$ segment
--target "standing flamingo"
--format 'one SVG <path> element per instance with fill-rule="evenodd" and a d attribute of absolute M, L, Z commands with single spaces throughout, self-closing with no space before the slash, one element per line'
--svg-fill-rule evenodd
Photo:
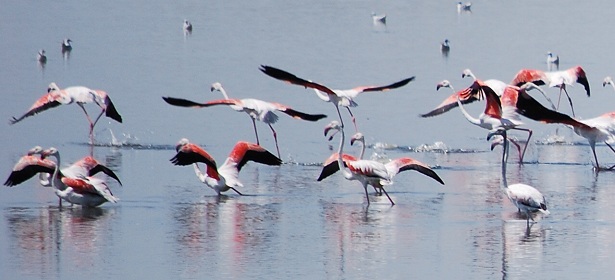
<path fill-rule="evenodd" d="M 489 139 L 492 135 L 499 134 L 504 138 L 503 146 L 502 165 L 502 182 L 501 186 L 504 192 L 512 203 L 518 208 L 518 210 L 526 214 L 527 220 L 527 225 L 529 228 L 529 223 L 530 219 L 534 221 L 530 213 L 539 211 L 548 215 L 547 204 L 546 200 L 543 194 L 535 188 L 526 184 L 519 183 L 508 185 L 506 177 L 506 169 L 508 154 L 508 143 L 505 129 L 496 129 L 495 131 L 491 132 L 487 138 Z"/>
<path fill-rule="evenodd" d="M 575 115 L 572 101 L 566 89 L 566 86 L 573 86 L 574 83 L 578 83 L 583 85 L 588 97 L 590 96 L 590 86 L 585 72 L 583 68 L 579 66 L 575 66 L 566 70 L 560 71 L 545 71 L 530 69 L 522 69 L 517 73 L 510 84 L 520 86 L 528 82 L 531 82 L 537 85 L 547 85 L 550 87 L 556 87 L 560 88 L 560 94 L 558 100 L 557 108 L 558 110 L 562 91 L 566 94 L 572 110 L 573 118 Z"/>
<path fill-rule="evenodd" d="M 346 107 L 351 117 L 356 131 L 358 131 L 355 118 L 349 107 L 356 107 L 357 103 L 353 100 L 358 96 L 359 93 L 368 92 L 385 91 L 401 87 L 407 84 L 415 78 L 414 76 L 386 86 L 359 86 L 351 89 L 343 90 L 334 90 L 320 84 L 305 80 L 283 70 L 269 66 L 261 65 L 260 70 L 267 75 L 276 79 L 284 81 L 293 84 L 311 88 L 315 90 L 316 94 L 325 102 L 331 102 L 335 107 L 343 127 L 343 122 L 339 108 L 339 106 Z"/>
<path fill-rule="evenodd" d="M 240 181 L 238 176 L 241 169 L 248 161 L 252 161 L 268 165 L 281 165 L 282 161 L 277 157 L 262 147 L 257 144 L 242 141 L 238 141 L 221 167 L 218 168 L 214 159 L 206 151 L 196 144 L 190 143 L 188 139 L 184 138 L 178 142 L 176 149 L 177 153 L 170 161 L 175 165 L 181 165 L 183 166 L 193 164 L 195 172 L 200 181 L 204 183 L 211 188 L 220 196 L 222 192 L 227 191 L 231 189 L 240 195 L 244 195 L 235 188 L 244 186 Z M 205 163 L 206 167 L 206 171 L 204 175 L 198 166 L 197 162 Z"/>
<path fill-rule="evenodd" d="M 294 118 L 309 121 L 317 121 L 327 116 L 322 114 L 312 115 L 297 111 L 288 106 L 278 103 L 268 102 L 257 99 L 230 99 L 221 84 L 217 82 L 212 84 L 211 91 L 217 90 L 221 92 L 225 99 L 215 100 L 205 103 L 198 103 L 184 99 L 169 97 L 162 97 L 166 102 L 175 106 L 200 108 L 218 105 L 228 105 L 235 111 L 247 113 L 251 118 L 258 146 L 260 144 L 258 134 L 256 127 L 255 121 L 258 120 L 267 124 L 272 131 L 278 155 L 280 157 L 276 131 L 272 126 L 279 118 L 273 111 L 279 111 L 288 115 Z"/>
<path fill-rule="evenodd" d="M 335 130 L 341 132 L 341 137 L 337 159 L 339 169 L 347 180 L 357 180 L 363 185 L 368 205 L 370 204 L 369 197 L 367 191 L 367 185 L 371 185 L 385 193 L 385 194 L 393 206 L 395 204 L 383 187 L 393 183 L 393 178 L 400 172 L 408 170 L 416 170 L 426 175 L 443 184 L 444 183 L 437 174 L 426 165 L 409 157 L 399 158 L 385 164 L 372 160 L 344 160 L 343 148 L 345 140 L 343 128 L 338 121 L 333 121 L 325 127 L 325 136 L 331 130 Z"/>
<path fill-rule="evenodd" d="M 95 125 L 103 114 L 121 123 L 122 118 L 116 109 L 113 103 L 105 91 L 99 90 L 94 90 L 81 86 L 76 86 L 60 89 L 55 83 L 51 83 L 48 88 L 48 93 L 39 98 L 21 117 L 17 118 L 13 117 L 10 121 L 10 124 L 14 124 L 22 120 L 27 117 L 33 116 L 46 110 L 61 105 L 66 105 L 75 103 L 83 110 L 90 125 L 89 135 L 91 144 L 93 144 L 93 130 Z M 93 122 L 83 105 L 88 103 L 94 103 L 101 108 L 101 112 Z"/>

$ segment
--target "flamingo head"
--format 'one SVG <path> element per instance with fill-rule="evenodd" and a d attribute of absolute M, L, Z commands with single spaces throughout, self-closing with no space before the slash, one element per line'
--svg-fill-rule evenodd
<path fill-rule="evenodd" d="M 476 79 L 474 75 L 471 71 L 470 69 L 464 69 L 462 73 L 462 76 L 460 77 L 465 78 L 467 76 L 472 77 L 475 81 Z"/>
<path fill-rule="evenodd" d="M 365 139 L 363 134 L 359 132 L 356 132 L 352 137 L 350 141 L 351 145 L 354 145 L 355 142 L 358 141 L 364 144 L 365 143 Z"/>
<path fill-rule="evenodd" d="M 60 89 L 55 82 L 51 82 L 48 86 L 47 91 L 48 93 L 54 91 L 59 91 Z"/>
<path fill-rule="evenodd" d="M 38 155 L 42 154 L 43 150 L 43 148 L 42 147 L 37 145 L 37 146 L 34 147 L 29 150 L 28 149 L 27 155 L 31 155 L 40 154 Z"/>
<path fill-rule="evenodd" d="M 608 77 L 605 77 L 602 84 L 604 88 L 607 84 L 613 85 L 613 81 L 611 77 L 610 76 L 606 76 Z"/>
<path fill-rule="evenodd" d="M 188 139 L 187 138 L 184 138 L 180 139 L 176 145 L 175 149 L 178 153 L 180 149 L 186 145 L 190 143 Z"/>
<path fill-rule="evenodd" d="M 450 88 L 451 86 L 450 82 L 448 80 L 444 80 L 440 82 L 436 85 L 436 90 L 438 90 L 443 87 L 445 87 Z"/>
<path fill-rule="evenodd" d="M 343 128 L 339 122 L 334 120 L 335 121 L 330 122 L 326 127 L 325 125 L 324 134 L 326 137 L 330 131 L 332 130 L 341 131 Z"/>
<path fill-rule="evenodd" d="M 58 150 L 54 147 L 50 147 L 42 152 L 41 157 L 43 158 L 51 156 L 53 156 L 57 158 L 59 154 Z"/>
<path fill-rule="evenodd" d="M 221 91 L 222 87 L 221 83 L 217 82 L 216 82 L 212 84 L 210 88 L 210 92 L 211 90 L 212 92 L 216 90 L 219 91 Z"/>

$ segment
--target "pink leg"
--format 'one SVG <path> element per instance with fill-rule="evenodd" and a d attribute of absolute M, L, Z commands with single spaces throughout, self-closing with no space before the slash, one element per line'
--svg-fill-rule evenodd
<path fill-rule="evenodd" d="M 272 127 L 270 123 L 269 126 L 270 127 L 272 132 L 273 132 L 273 135 L 275 143 L 278 156 L 278 158 L 282 158 L 280 156 L 279 146 L 278 148 L 277 134 L 273 127 Z"/>
<path fill-rule="evenodd" d="M 353 125 L 354 123 L 355 131 L 356 132 L 358 132 L 359 131 L 356 123 L 356 119 L 352 112 L 351 111 L 349 107 L 346 107 L 352 119 Z"/>
<path fill-rule="evenodd" d="M 257 145 L 260 145 L 259 140 L 258 133 L 256 128 L 255 119 L 251 118 L 253 123 L 253 126 L 256 137 Z"/>
<path fill-rule="evenodd" d="M 573 104 L 571 99 L 565 87 L 566 86 L 562 86 L 562 88 L 566 95 L 568 99 L 569 103 L 570 104 L 573 116 L 573 117 L 577 117 L 575 115 Z M 560 94 L 561 96 L 561 92 L 560 90 Z"/>
<path fill-rule="evenodd" d="M 524 155 L 526 151 L 527 147 L 529 144 L 530 139 L 533 133 L 531 129 L 517 128 L 512 128 L 516 130 L 527 131 L 528 133 L 528 137 L 522 153 L 520 153 L 520 161 L 522 164 L 524 156 Z"/>

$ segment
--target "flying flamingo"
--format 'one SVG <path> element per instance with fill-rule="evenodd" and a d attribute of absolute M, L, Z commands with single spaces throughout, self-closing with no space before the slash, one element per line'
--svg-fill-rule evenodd
<path fill-rule="evenodd" d="M 235 188 L 244 186 L 239 179 L 239 173 L 241 169 L 248 161 L 252 161 L 268 165 L 281 165 L 282 161 L 277 157 L 262 147 L 257 144 L 242 141 L 238 141 L 221 167 L 218 168 L 214 159 L 206 151 L 196 144 L 190 143 L 188 139 L 184 138 L 178 142 L 176 149 L 177 153 L 170 161 L 175 165 L 181 165 L 183 166 L 193 164 L 195 172 L 200 181 L 204 183 L 211 188 L 220 196 L 222 192 L 227 191 L 231 189 L 240 195 L 244 195 Z M 197 162 L 205 163 L 206 167 L 206 171 L 204 175 L 198 166 Z"/>
<path fill-rule="evenodd" d="M 549 214 L 547 208 L 545 196 L 535 188 L 526 184 L 519 183 L 508 185 L 506 177 L 506 169 L 508 154 L 508 143 L 505 129 L 497 129 L 494 131 L 489 133 L 488 139 L 492 136 L 498 134 L 503 136 L 504 140 L 503 144 L 502 167 L 502 184 L 501 186 L 504 192 L 512 203 L 518 208 L 518 210 L 526 214 L 527 220 L 527 226 L 529 227 L 530 219 L 534 221 L 530 213 L 539 211 L 545 214 Z"/>
<path fill-rule="evenodd" d="M 537 85 L 547 85 L 550 87 L 556 87 L 560 88 L 560 93 L 557 106 L 558 110 L 562 91 L 566 94 L 572 110 L 573 118 L 575 115 L 572 101 L 566 89 L 566 86 L 573 86 L 574 83 L 578 83 L 583 85 L 588 97 L 590 96 L 590 86 L 585 72 L 582 67 L 576 66 L 566 70 L 560 71 L 553 71 L 547 72 L 539 70 L 529 69 L 522 69 L 517 73 L 510 84 L 520 86 L 528 82 L 531 82 Z"/>
<path fill-rule="evenodd" d="M 339 108 L 339 106 L 346 107 L 351 117 L 356 131 L 358 131 L 355 118 L 349 107 L 355 107 L 358 105 L 354 100 L 360 93 L 365 92 L 385 91 L 401 87 L 407 84 L 415 78 L 414 76 L 386 86 L 359 86 L 351 89 L 343 90 L 339 90 L 331 89 L 323 85 L 311 81 L 305 80 L 283 70 L 269 66 L 261 65 L 260 70 L 267 75 L 276 79 L 284 81 L 293 84 L 311 88 L 314 89 L 319 98 L 326 102 L 331 102 L 335 107 L 343 127 L 343 122 Z"/>
<path fill-rule="evenodd" d="M 603 82 L 602 84 L 604 88 L 607 84 L 612 86 L 614 90 L 615 88 L 615 84 L 610 76 L 606 76 L 608 77 L 605 77 Z"/>
<path fill-rule="evenodd" d="M 536 89 L 542 92 L 540 88 L 532 83 L 528 83 L 519 88 L 514 86 L 507 86 L 500 99 L 498 98 L 494 91 L 489 87 L 479 81 L 475 81 L 471 87 L 479 94 L 485 96 L 486 102 L 486 107 L 484 112 L 477 118 L 472 117 L 463 107 L 459 96 L 457 101 L 464 116 L 470 123 L 491 131 L 500 129 L 511 130 L 509 129 L 524 131 L 528 133 L 528 137 L 522 153 L 518 144 L 511 140 L 516 146 L 519 151 L 520 162 L 523 162 L 523 158 L 533 132 L 531 129 L 521 128 L 519 126 L 523 125 L 517 110 L 517 102 L 520 92 L 525 92 L 531 89 Z M 478 94 L 472 92 L 468 94 Z"/>
<path fill-rule="evenodd" d="M 345 138 L 343 128 L 338 121 L 332 121 L 329 125 L 325 127 L 325 136 L 331 130 L 335 130 L 341 132 L 341 136 L 337 159 L 339 169 L 347 180 L 357 180 L 363 185 L 368 205 L 370 204 L 369 197 L 367 191 L 367 185 L 371 185 L 385 193 L 385 194 L 393 206 L 395 204 L 383 187 L 393 183 L 393 178 L 400 172 L 408 170 L 416 170 L 426 175 L 443 184 L 444 183 L 437 174 L 426 165 L 409 157 L 399 158 L 385 164 L 372 160 L 348 160 L 344 161 L 343 149 Z"/>
<path fill-rule="evenodd" d="M 457 97 L 461 100 L 462 104 L 468 104 L 483 98 L 482 95 L 476 95 L 475 88 L 474 90 L 471 85 L 470 87 L 456 92 L 444 100 L 435 108 L 429 112 L 424 114 L 418 115 L 423 118 L 436 116 L 444 113 L 458 106 Z M 482 83 L 490 87 L 495 92 L 497 96 L 501 96 L 507 86 L 507 84 L 499 80 L 494 79 L 490 79 L 485 81 L 480 81 Z M 448 80 L 443 80 L 436 85 L 436 90 L 445 87 L 450 88 L 455 91 L 451 84 Z M 471 71 L 470 69 L 464 69 L 462 73 L 462 78 L 471 77 L 475 81 L 479 81 Z M 471 92 L 475 94 L 468 94 Z"/>
<path fill-rule="evenodd" d="M 169 97 L 162 97 L 166 102 L 175 106 L 200 108 L 218 105 L 228 105 L 235 111 L 247 113 L 251 118 L 258 146 L 260 144 L 258 134 L 256 127 L 255 121 L 258 120 L 267 124 L 272 131 L 278 155 L 280 157 L 276 130 L 271 126 L 280 118 L 273 112 L 279 111 L 288 115 L 294 118 L 309 121 L 317 121 L 327 116 L 322 114 L 312 115 L 297 111 L 288 106 L 278 103 L 268 102 L 257 99 L 230 99 L 225 90 L 220 83 L 217 82 L 212 84 L 211 91 L 217 90 L 223 94 L 224 99 L 211 101 L 206 103 L 198 103 L 184 99 Z"/>
<path fill-rule="evenodd" d="M 51 83 L 48 88 L 48 93 L 39 98 L 28 110 L 28 111 L 18 118 L 13 117 L 10 121 L 10 124 L 14 124 L 22 120 L 27 117 L 33 116 L 46 110 L 61 105 L 66 105 L 75 103 L 83 110 L 90 125 L 89 136 L 90 134 L 90 141 L 93 145 L 93 131 L 94 127 L 103 114 L 121 123 L 122 119 L 111 100 L 105 91 L 99 90 L 94 90 L 81 86 L 76 86 L 60 89 L 55 83 Z M 94 103 L 101 108 L 101 112 L 93 122 L 83 105 L 88 103 Z"/>
<path fill-rule="evenodd" d="M 615 166 L 608 168 L 601 168 L 598 161 L 595 151 L 595 146 L 597 142 L 604 142 L 615 154 L 615 150 L 609 143 L 615 141 L 615 112 L 606 113 L 592 119 L 576 120 L 567 115 L 544 107 L 525 92 L 520 92 L 517 102 L 517 110 L 521 115 L 534 120 L 546 123 L 560 123 L 570 126 L 576 134 L 587 139 L 593 154 L 595 162 L 595 169 L 598 171 L 605 169 L 612 170 Z"/>

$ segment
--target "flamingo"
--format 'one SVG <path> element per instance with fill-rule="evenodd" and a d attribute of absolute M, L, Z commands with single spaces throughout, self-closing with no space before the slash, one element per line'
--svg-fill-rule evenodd
<path fill-rule="evenodd" d="M 47 62 L 47 58 L 44 49 L 40 49 L 37 54 L 37 61 L 41 64 L 45 64 Z"/>
<path fill-rule="evenodd" d="M 414 76 L 386 86 L 359 86 L 351 89 L 343 90 L 337 90 L 331 89 L 325 86 L 311 81 L 305 80 L 283 70 L 269 66 L 261 65 L 260 70 L 267 75 L 276 79 L 284 81 L 293 84 L 311 88 L 314 89 L 319 98 L 326 102 L 331 102 L 336 108 L 340 121 L 343 127 L 343 122 L 339 108 L 339 106 L 346 107 L 351 117 L 356 131 L 358 131 L 355 118 L 349 107 L 356 107 L 357 103 L 353 99 L 363 92 L 368 92 L 385 91 L 401 87 L 407 84 L 415 78 Z"/>
<path fill-rule="evenodd" d="M 78 178 L 92 176 L 100 172 L 102 172 L 108 176 L 116 180 L 121 186 L 122 184 L 118 176 L 110 169 L 101 163 L 91 156 L 86 156 L 81 159 L 75 162 L 71 165 L 67 167 L 61 169 L 61 171 L 65 176 Z M 48 179 L 50 174 L 48 173 L 40 173 L 40 183 L 45 186 L 51 185 Z"/>
<path fill-rule="evenodd" d="M 338 121 L 333 121 L 325 127 L 325 136 L 331 130 L 335 130 L 341 132 L 341 138 L 337 156 L 338 170 L 342 170 L 343 176 L 348 180 L 356 180 L 362 183 L 365 193 L 368 206 L 370 203 L 367 191 L 367 185 L 371 185 L 385 193 L 385 194 L 393 206 L 395 204 L 383 187 L 393 183 L 393 178 L 400 172 L 408 170 L 416 170 L 426 175 L 443 184 L 444 183 L 437 174 L 426 165 L 409 157 L 399 158 L 385 164 L 372 160 L 365 160 L 361 159 L 357 160 L 344 160 L 343 147 L 345 139 L 343 128 Z"/>
<path fill-rule="evenodd" d="M 56 162 L 51 181 L 57 195 L 61 198 L 73 204 L 77 204 L 86 207 L 95 207 L 107 202 L 116 203 L 119 199 L 113 195 L 104 180 L 89 176 L 69 177 L 62 173 L 59 168 L 61 164 L 60 154 L 56 148 L 52 147 L 44 151 L 42 155 L 45 157 L 54 157 Z"/>
<path fill-rule="evenodd" d="M 558 123 L 566 125 L 572 128 L 575 133 L 580 136 L 587 139 L 593 154 L 595 162 L 594 168 L 598 171 L 605 169 L 612 170 L 615 166 L 608 168 L 601 168 L 599 164 L 595 150 L 595 146 L 597 142 L 604 142 L 615 154 L 615 149 L 609 143 L 615 142 L 615 112 L 606 113 L 591 119 L 577 120 L 565 114 L 546 108 L 525 92 L 519 92 L 519 96 L 516 104 L 517 112 L 526 117 L 534 120 L 546 123 Z"/>
<path fill-rule="evenodd" d="M 472 86 L 456 92 L 441 102 L 438 106 L 427 113 L 418 115 L 423 118 L 436 116 L 444 113 L 458 106 L 457 101 L 458 96 L 463 104 L 468 104 L 483 98 L 482 95 L 477 95 L 478 92 Z M 494 79 L 490 79 L 485 81 L 480 81 L 482 83 L 490 87 L 495 92 L 497 96 L 501 96 L 507 86 L 507 84 L 499 80 Z M 443 80 L 436 85 L 436 90 L 445 87 L 451 88 L 454 92 L 455 91 L 451 84 L 448 80 Z M 479 81 L 469 68 L 462 71 L 462 78 L 471 77 L 475 81 Z"/>
<path fill-rule="evenodd" d="M 527 218 L 527 225 L 529 228 L 530 218 L 533 222 L 534 220 L 530 213 L 539 211 L 546 215 L 550 213 L 548 209 L 546 200 L 543 194 L 535 188 L 526 184 L 519 183 L 508 185 L 506 177 L 506 169 L 508 153 L 508 143 L 505 129 L 497 129 L 494 131 L 490 132 L 487 138 L 488 139 L 492 136 L 498 134 L 504 138 L 503 144 L 502 167 L 502 182 L 501 186 L 504 192 L 512 203 L 517 207 L 519 211 L 525 213 Z"/>
<path fill-rule="evenodd" d="M 26 155 L 22 156 L 14 166 L 11 173 L 3 185 L 11 187 L 18 185 L 24 182 L 40 172 L 44 172 L 53 173 L 53 169 L 55 168 L 55 163 L 52 161 L 36 155 L 42 154 L 43 150 L 41 146 L 35 146 L 34 148 L 30 149 Z"/>
<path fill-rule="evenodd" d="M 581 66 L 576 66 L 566 70 L 560 71 L 545 71 L 530 69 L 522 69 L 517 73 L 510 84 L 520 86 L 528 82 L 531 82 L 537 85 L 547 85 L 550 87 L 556 87 L 560 88 L 560 93 L 557 106 L 558 109 L 561 98 L 562 91 L 565 92 L 571 107 L 573 118 L 575 115 L 572 101 L 565 87 L 568 85 L 572 87 L 575 82 L 583 85 L 588 97 L 590 96 L 590 86 L 584 70 Z"/>
<path fill-rule="evenodd" d="M 373 22 L 375 25 L 380 23 L 381 24 L 386 24 L 386 14 L 378 14 L 374 12 L 371 13 L 371 14 Z"/>
<path fill-rule="evenodd" d="M 218 105 L 228 105 L 235 111 L 247 113 L 251 118 L 258 146 L 260 144 L 258 134 L 256 127 L 255 121 L 258 120 L 267 124 L 270 128 L 273 134 L 277 152 L 279 158 L 280 155 L 277 138 L 277 134 L 272 124 L 276 123 L 279 117 L 273 112 L 279 111 L 288 115 L 294 118 L 309 121 L 317 121 L 327 116 L 323 114 L 319 114 L 313 115 L 297 111 L 288 106 L 278 103 L 268 102 L 257 99 L 230 99 L 225 90 L 219 82 L 214 82 L 211 87 L 211 91 L 219 91 L 223 94 L 224 99 L 211 101 L 206 103 L 199 103 L 183 99 L 168 97 L 162 97 L 166 102 L 175 106 L 200 108 Z"/>
<path fill-rule="evenodd" d="M 110 98 L 106 92 L 101 90 L 94 90 L 81 86 L 76 86 L 60 89 L 53 81 L 48 88 L 48 93 L 39 98 L 22 116 L 18 118 L 14 117 L 10 120 L 10 124 L 14 124 L 19 122 L 27 117 L 33 116 L 46 110 L 61 105 L 66 105 L 75 103 L 83 110 L 90 125 L 89 136 L 90 134 L 90 141 L 93 145 L 93 131 L 94 127 L 104 113 L 108 117 L 113 119 L 121 123 L 122 119 Z M 83 105 L 88 103 L 94 103 L 101 108 L 101 112 L 93 122 Z"/>
<path fill-rule="evenodd" d="M 62 53 L 64 53 L 72 51 L 72 40 L 68 38 L 65 38 L 62 43 L 61 46 Z"/>
<path fill-rule="evenodd" d="M 615 88 L 615 84 L 610 76 L 606 76 L 608 77 L 605 77 L 603 82 L 602 84 L 604 88 L 607 84 L 612 86 L 614 90 Z"/>
<path fill-rule="evenodd" d="M 193 28 L 192 24 L 191 23 L 191 22 L 186 19 L 184 19 L 183 26 L 183 30 L 189 33 L 191 33 Z"/>
<path fill-rule="evenodd" d="M 199 146 L 189 142 L 187 138 L 182 138 L 178 143 L 176 147 L 177 154 L 170 160 L 174 165 L 179 165 L 183 166 L 193 164 L 195 172 L 199 180 L 211 188 L 220 196 L 222 192 L 227 191 L 231 189 L 240 195 L 244 195 L 235 188 L 244 186 L 239 179 L 239 173 L 241 169 L 247 162 L 252 161 L 268 165 L 281 165 L 282 161 L 277 157 L 259 145 L 243 141 L 237 142 L 222 166 L 218 168 L 215 161 L 212 156 Z M 202 173 L 197 163 L 198 162 L 206 163 L 206 174 Z"/>

